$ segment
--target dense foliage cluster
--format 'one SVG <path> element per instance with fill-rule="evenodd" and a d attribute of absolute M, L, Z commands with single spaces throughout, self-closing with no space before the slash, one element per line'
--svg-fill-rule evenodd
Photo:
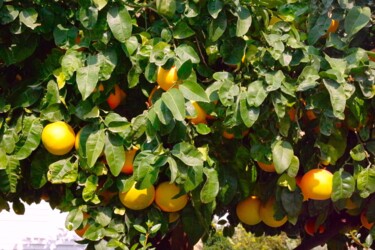
<path fill-rule="evenodd" d="M 55 210 L 70 211 L 66 221 L 67 230 L 76 230 L 83 238 L 82 242 L 98 249 L 115 248 L 146 248 L 156 246 L 179 230 L 185 232 L 190 245 L 209 236 L 214 230 L 211 223 L 213 216 L 228 214 L 229 223 L 224 230 L 225 236 L 231 236 L 238 222 L 255 234 L 277 234 L 283 231 L 290 237 L 303 237 L 301 248 L 327 242 L 339 248 L 343 244 L 372 245 L 375 231 L 371 223 L 375 221 L 375 143 L 374 139 L 375 52 L 374 1 L 362 0 L 137 0 L 0 0 L 0 211 L 12 209 L 19 214 L 24 213 L 24 203 L 36 203 L 45 198 Z"/>

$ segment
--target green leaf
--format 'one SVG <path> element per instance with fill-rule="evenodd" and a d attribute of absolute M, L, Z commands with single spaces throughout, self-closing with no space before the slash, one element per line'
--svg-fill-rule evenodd
<path fill-rule="evenodd" d="M 20 12 L 19 17 L 20 21 L 29 28 L 34 30 L 36 27 L 40 26 L 40 23 L 36 23 L 38 16 L 38 15 L 37 11 L 33 8 L 27 8 L 25 9 L 24 9 Z"/>
<path fill-rule="evenodd" d="M 47 182 L 48 181 L 47 174 L 49 167 L 49 165 L 58 159 L 57 156 L 50 154 L 43 150 L 39 150 L 33 155 L 32 159 L 30 173 L 31 186 L 36 189 L 38 189 L 44 186 Z"/>
<path fill-rule="evenodd" d="M 355 180 L 353 176 L 349 173 L 340 169 L 340 170 L 335 172 L 333 176 L 333 181 L 332 186 L 333 188 L 331 196 L 333 202 L 337 201 L 341 199 L 350 198 L 355 190 Z"/>
<path fill-rule="evenodd" d="M 182 63 L 178 69 L 177 74 L 177 76 L 179 80 L 183 80 L 187 79 L 191 76 L 193 69 L 193 65 L 191 61 L 192 60 L 187 60 Z"/>
<path fill-rule="evenodd" d="M 25 123 L 27 121 L 31 123 L 32 124 L 25 126 L 27 127 L 23 127 L 23 137 L 25 137 L 25 142 L 19 150 L 15 153 L 14 157 L 19 160 L 21 160 L 25 159 L 30 156 L 33 151 L 39 146 L 41 139 L 41 135 L 43 130 L 43 126 L 38 118 L 33 117 L 29 117 L 25 119 Z"/>
<path fill-rule="evenodd" d="M 247 102 L 249 106 L 256 107 L 260 107 L 260 106 L 264 101 L 267 98 L 268 94 L 265 84 L 263 84 L 263 81 L 258 80 L 249 84 L 247 90 Z"/>
<path fill-rule="evenodd" d="M 125 152 L 124 147 L 121 140 L 118 138 L 109 133 L 107 133 L 105 139 L 105 145 L 104 152 L 106 159 L 108 165 L 111 172 L 114 176 L 118 176 L 120 173 L 124 165 L 125 161 Z"/>
<path fill-rule="evenodd" d="M 217 41 L 224 33 L 227 27 L 227 18 L 225 12 L 223 11 L 224 12 L 220 12 L 217 19 L 214 19 L 209 23 L 208 28 L 208 38 L 213 42 Z"/>
<path fill-rule="evenodd" d="M 330 95 L 330 99 L 333 110 L 333 115 L 339 119 L 343 120 L 345 117 L 344 113 L 346 105 L 346 98 L 345 91 L 342 85 L 335 81 L 330 79 L 323 79 L 323 82 L 328 91 Z"/>
<path fill-rule="evenodd" d="M 112 7 L 108 10 L 107 15 L 107 21 L 110 28 L 114 36 L 119 42 L 124 43 L 125 43 L 127 39 L 131 37 L 132 31 L 132 20 L 125 6 L 120 6 L 122 7 Z"/>
<path fill-rule="evenodd" d="M 104 227 L 110 225 L 112 217 L 112 209 L 108 207 L 99 207 L 98 210 L 98 212 L 95 217 L 95 222 L 99 224 Z"/>
<path fill-rule="evenodd" d="M 215 19 L 217 18 L 220 12 L 221 12 L 224 5 L 222 1 L 220 0 L 209 0 L 207 6 L 209 14 Z"/>
<path fill-rule="evenodd" d="M 364 147 L 363 144 L 359 144 L 356 146 L 352 149 L 351 148 L 350 154 L 353 160 L 357 161 L 361 161 L 365 159 L 366 157 L 366 152 Z"/>
<path fill-rule="evenodd" d="M 163 100 L 159 100 L 154 103 L 153 108 L 156 113 L 158 117 L 160 122 L 165 125 L 167 125 L 171 123 L 173 119 L 173 115 L 164 102 L 161 101 Z"/>
<path fill-rule="evenodd" d="M 218 174 L 216 170 L 212 168 L 204 168 L 203 171 L 207 179 L 201 190 L 200 195 L 201 201 L 206 204 L 215 201 L 216 196 L 218 195 L 219 189 L 219 183 Z"/>
<path fill-rule="evenodd" d="M 164 42 L 160 42 L 156 44 L 152 49 L 150 57 L 150 63 L 154 63 L 158 66 L 162 66 L 174 55 L 173 52 L 172 52 L 169 44 Z"/>
<path fill-rule="evenodd" d="M 349 40 L 359 31 L 367 25 L 371 18 L 371 10 L 368 6 L 363 7 L 355 6 L 354 7 L 350 9 L 346 17 L 345 16 L 345 21 L 344 26 Z"/>
<path fill-rule="evenodd" d="M 179 121 L 183 121 L 185 118 L 186 114 L 184 97 L 182 93 L 178 89 L 174 88 L 171 88 L 166 92 L 162 94 L 161 99 L 172 113 L 175 119 Z"/>
<path fill-rule="evenodd" d="M 293 217 L 298 217 L 302 209 L 303 197 L 301 193 L 297 191 L 290 191 L 290 190 L 286 188 L 282 188 L 281 193 L 281 200 L 283 207 L 288 215 L 288 216 Z"/>
<path fill-rule="evenodd" d="M 13 22 L 19 15 L 19 10 L 18 10 L 12 5 L 5 5 L 4 7 L 0 8 L 0 23 L 4 25 Z"/>
<path fill-rule="evenodd" d="M 177 6 L 176 0 L 156 0 L 156 9 L 158 13 L 159 14 L 168 17 L 173 17 L 174 13 L 175 14 Z"/>
<path fill-rule="evenodd" d="M 78 229 L 82 223 L 84 219 L 84 218 L 83 214 L 81 210 L 75 208 L 75 209 L 70 210 L 66 218 L 65 223 L 65 227 L 70 231 Z"/>
<path fill-rule="evenodd" d="M 243 91 L 243 95 L 241 92 L 240 107 L 240 114 L 241 118 L 244 123 L 246 127 L 250 128 L 256 122 L 258 118 L 260 113 L 260 109 L 257 107 L 248 107 L 246 95 Z"/>
<path fill-rule="evenodd" d="M 225 64 L 232 65 L 236 65 L 240 63 L 245 53 L 246 43 L 242 38 L 234 37 L 234 38 L 226 40 L 224 42 L 220 47 L 220 53 L 222 56 Z"/>
<path fill-rule="evenodd" d="M 275 143 L 274 144 L 272 148 L 272 157 L 275 168 L 277 173 L 280 174 L 287 170 L 291 163 L 294 155 L 293 149 L 292 145 L 289 142 L 280 140 Z"/>
<path fill-rule="evenodd" d="M 150 233 L 153 234 L 157 233 L 161 228 L 162 224 L 158 223 L 160 224 L 157 224 L 151 227 L 150 229 Z"/>
<path fill-rule="evenodd" d="M 94 5 L 96 6 L 99 11 L 105 7 L 107 5 L 108 1 L 109 0 L 93 0 Z"/>
<path fill-rule="evenodd" d="M 79 11 L 79 19 L 81 23 L 86 29 L 90 30 L 94 27 L 97 22 L 98 18 L 98 9 L 92 6 L 91 6 L 87 8 L 85 7 L 81 7 Z"/>
<path fill-rule="evenodd" d="M 72 183 L 76 181 L 78 176 L 78 163 L 76 162 L 72 163 L 70 158 L 66 159 L 63 159 L 55 162 L 49 165 L 49 170 L 47 175 L 48 181 L 49 181 L 53 184 Z"/>
<path fill-rule="evenodd" d="M 194 35 L 195 33 L 184 20 L 180 20 L 176 25 L 173 30 L 173 37 L 176 39 L 185 39 Z"/>
<path fill-rule="evenodd" d="M 135 53 L 137 51 L 139 44 L 136 36 L 132 36 L 128 39 L 127 39 L 125 43 L 122 47 L 128 57 L 129 57 Z"/>
<path fill-rule="evenodd" d="M 250 14 L 250 12 L 246 7 L 242 6 L 240 6 L 237 12 L 238 19 L 237 20 L 236 32 L 236 36 L 241 37 L 245 35 L 248 31 L 250 27 L 252 22 L 252 18 Z"/>
<path fill-rule="evenodd" d="M 10 193 L 15 193 L 17 190 L 18 179 L 20 178 L 20 162 L 12 156 L 8 156 L 7 159 L 7 165 L 5 170 L 0 170 L 0 189 L 3 193 L 7 193 L 12 192 Z"/>
<path fill-rule="evenodd" d="M 181 44 L 183 45 L 178 46 L 175 51 L 176 54 L 181 60 L 183 62 L 190 60 L 193 64 L 198 64 L 200 61 L 199 55 L 197 53 L 194 48 L 186 44 Z"/>
<path fill-rule="evenodd" d="M 137 224 L 132 226 L 139 232 L 145 234 L 147 234 L 147 230 L 143 227 L 144 226 L 138 225 Z"/>
<path fill-rule="evenodd" d="M 91 132 L 88 136 L 83 142 L 85 143 L 85 152 L 86 154 L 88 167 L 93 167 L 95 164 L 100 155 L 102 154 L 105 143 L 105 130 L 103 129 L 99 129 L 97 130 L 93 130 L 89 131 Z M 85 133 L 89 132 L 85 129 L 88 127 L 84 127 L 82 131 L 81 136 L 81 137 L 88 134 Z"/>
<path fill-rule="evenodd" d="M 357 188 L 360 192 L 360 195 L 362 198 L 366 198 L 370 196 L 371 194 L 375 192 L 375 170 L 373 166 L 371 168 L 367 168 L 362 170 L 358 175 L 357 180 Z"/>
<path fill-rule="evenodd" d="M 68 49 L 65 54 L 62 58 L 61 61 L 62 70 L 68 77 L 72 76 L 74 72 L 78 70 L 79 68 L 83 67 L 82 58 L 82 53 L 77 51 L 73 49 Z"/>
<path fill-rule="evenodd" d="M 110 112 L 105 118 L 104 123 L 107 127 L 108 130 L 114 133 L 120 133 L 130 129 L 130 124 L 125 117 L 113 112 Z"/>
<path fill-rule="evenodd" d="M 6 169 L 7 163 L 7 157 L 6 152 L 2 149 L 4 148 L 0 148 L 0 170 Z"/>
<path fill-rule="evenodd" d="M 312 88 L 316 87 L 319 83 L 316 81 L 320 78 L 318 70 L 315 67 L 311 66 L 305 66 L 298 78 L 297 82 L 298 84 L 297 91 L 305 91 Z"/>
<path fill-rule="evenodd" d="M 117 54 L 115 50 L 108 49 L 110 50 L 101 51 L 98 55 L 99 67 L 100 67 L 99 76 L 99 80 L 103 80 L 102 81 L 110 79 L 111 75 L 115 68 L 117 64 L 118 59 L 117 58 Z"/>
<path fill-rule="evenodd" d="M 188 100 L 202 102 L 209 102 L 209 99 L 206 93 L 202 87 L 196 82 L 190 80 L 186 80 L 181 84 L 179 85 L 179 89 L 184 97 Z"/>
<path fill-rule="evenodd" d="M 314 25 L 308 33 L 308 43 L 312 45 L 314 44 L 325 34 L 329 27 L 331 23 L 331 19 L 325 14 L 322 14 L 317 20 Z"/>
<path fill-rule="evenodd" d="M 86 179 L 85 184 L 85 185 L 82 192 L 82 197 L 85 202 L 91 201 L 92 202 L 95 204 L 101 203 L 100 202 L 100 200 L 96 194 L 96 192 L 98 184 L 98 177 L 94 175 L 91 175 Z"/>
<path fill-rule="evenodd" d="M 79 68 L 77 71 L 76 81 L 77 81 L 78 88 L 82 96 L 82 100 L 84 100 L 88 98 L 94 90 L 98 82 L 99 78 L 99 69 L 100 69 L 97 64 L 97 57 L 95 56 L 89 56 L 87 60 L 87 64 L 89 64 L 85 67 Z"/>
<path fill-rule="evenodd" d="M 86 231 L 83 236 L 85 238 L 92 241 L 98 241 L 104 237 L 104 229 L 100 226 L 96 224 L 91 224 Z"/>
<path fill-rule="evenodd" d="M 196 148 L 192 145 L 186 142 L 182 142 L 177 144 L 173 147 L 173 148 L 171 152 L 174 156 L 181 160 L 184 163 L 189 166 L 202 166 L 203 164 L 203 156 L 201 152 Z"/>

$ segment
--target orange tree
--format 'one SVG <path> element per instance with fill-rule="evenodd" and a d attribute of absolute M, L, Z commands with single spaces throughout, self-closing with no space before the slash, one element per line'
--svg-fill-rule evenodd
<path fill-rule="evenodd" d="M 188 248 L 200 239 L 205 239 L 215 230 L 211 223 L 213 216 L 228 214 L 229 225 L 225 227 L 224 234 L 231 237 L 238 222 L 257 235 L 265 233 L 271 235 L 284 231 L 291 237 L 302 237 L 301 250 L 324 243 L 340 249 L 345 243 L 371 247 L 375 233 L 375 195 L 374 89 L 375 66 L 374 2 L 369 1 L 321 0 L 161 0 L 149 1 L 127 0 L 32 0 L 0 0 L 0 210 L 12 210 L 22 215 L 25 203 L 38 203 L 43 198 L 55 209 L 68 212 L 66 229 L 79 231 L 83 242 L 97 249 L 111 247 L 123 249 L 131 248 L 166 247 L 168 242 L 178 248 Z M 303 230 L 309 221 L 310 231 Z"/>

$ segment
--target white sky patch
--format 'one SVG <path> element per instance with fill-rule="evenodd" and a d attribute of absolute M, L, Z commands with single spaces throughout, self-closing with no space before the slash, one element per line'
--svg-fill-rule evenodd
<path fill-rule="evenodd" d="M 24 215 L 16 215 L 12 210 L 9 212 L 3 210 L 0 214 L 0 250 L 20 250 L 31 249 L 35 250 L 40 249 L 84 249 L 84 246 L 73 242 L 81 238 L 77 236 L 74 231 L 68 231 L 65 227 L 65 220 L 68 213 L 62 213 L 57 210 L 53 210 L 48 203 L 41 201 L 41 203 L 29 205 L 25 204 L 26 207 Z"/>

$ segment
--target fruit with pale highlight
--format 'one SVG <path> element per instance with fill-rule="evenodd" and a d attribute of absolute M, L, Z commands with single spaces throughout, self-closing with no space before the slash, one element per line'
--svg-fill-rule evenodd
<path fill-rule="evenodd" d="M 120 88 L 118 84 L 115 84 L 114 87 L 114 91 L 108 96 L 107 101 L 108 104 L 112 110 L 118 107 L 123 101 L 126 97 L 126 93 Z"/>
<path fill-rule="evenodd" d="M 191 122 L 192 123 L 196 125 L 202 123 L 207 123 L 206 119 L 207 115 L 207 114 L 199 105 L 196 101 L 191 101 L 192 104 L 196 112 L 196 116 L 192 118 L 189 118 Z"/>
<path fill-rule="evenodd" d="M 304 196 L 308 199 L 319 200 L 325 200 L 331 197 L 332 190 L 333 174 L 325 169 L 312 169 L 303 175 L 301 180 L 300 187 Z"/>
<path fill-rule="evenodd" d="M 139 149 L 138 147 L 134 146 L 129 150 L 125 151 L 125 162 L 121 170 L 122 173 L 128 174 L 132 174 L 133 172 L 133 164 L 134 158 L 136 154 L 136 153 Z"/>
<path fill-rule="evenodd" d="M 136 188 L 136 183 L 134 183 L 132 187 L 126 192 L 120 192 L 119 194 L 119 198 L 122 204 L 126 207 L 133 210 L 141 210 L 146 208 L 152 204 L 154 200 L 155 196 L 155 189 L 153 185 L 152 185 L 147 188 L 143 189 L 140 190 Z"/>
<path fill-rule="evenodd" d="M 180 187 L 173 183 L 166 182 L 162 182 L 157 186 L 155 194 L 155 202 L 162 211 L 167 212 L 176 212 L 182 210 L 186 205 L 188 201 L 188 197 L 187 194 L 179 195 L 181 196 L 176 197 L 181 191 Z"/>
<path fill-rule="evenodd" d="M 266 203 L 261 205 L 259 211 L 260 217 L 262 220 L 267 226 L 275 228 L 280 227 L 286 223 L 287 221 L 287 217 L 285 216 L 280 220 L 276 220 L 274 216 L 275 216 L 275 205 L 276 201 L 274 197 L 271 197 Z"/>
<path fill-rule="evenodd" d="M 157 82 L 160 87 L 164 90 L 166 91 L 171 88 L 175 86 L 178 80 L 177 71 L 176 67 L 174 66 L 173 66 L 169 69 L 164 69 L 163 67 L 159 67 L 157 73 Z"/>
<path fill-rule="evenodd" d="M 275 168 L 274 164 L 272 163 L 269 164 L 261 162 L 257 162 L 258 165 L 263 171 L 268 172 L 274 172 L 276 171 Z"/>
<path fill-rule="evenodd" d="M 255 225 L 261 222 L 260 214 L 259 209 L 260 211 L 261 202 L 259 198 L 255 196 L 250 196 L 247 198 L 239 202 L 236 207 L 236 213 L 239 220 L 243 223 L 249 225 Z"/>
<path fill-rule="evenodd" d="M 44 127 L 42 134 L 42 142 L 47 151 L 54 155 L 64 155 L 71 151 L 75 144 L 76 138 L 74 131 L 70 125 L 62 121 L 56 121 L 58 122 L 51 123 Z"/>

